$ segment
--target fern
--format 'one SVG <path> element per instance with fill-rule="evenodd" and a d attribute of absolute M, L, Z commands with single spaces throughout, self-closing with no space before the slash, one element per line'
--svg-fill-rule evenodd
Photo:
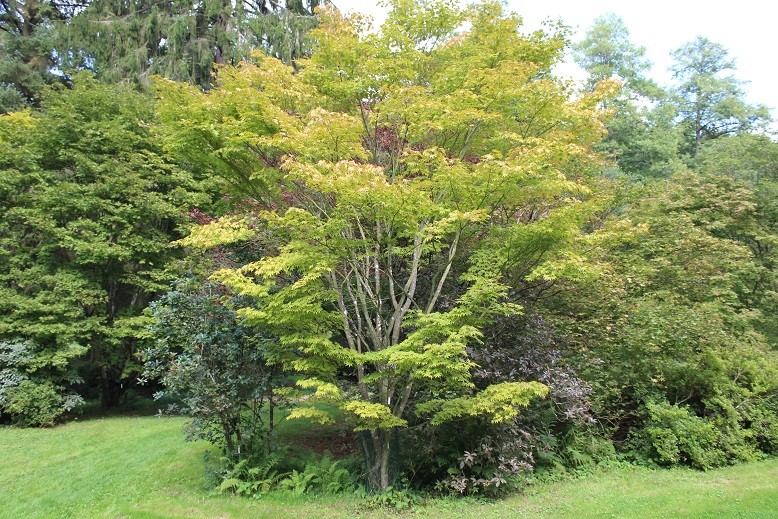
<path fill-rule="evenodd" d="M 279 488 L 290 491 L 298 495 L 301 495 L 307 492 L 311 486 L 318 482 L 318 477 L 316 473 L 305 471 L 301 473 L 294 469 L 287 477 L 279 482 Z"/>
<path fill-rule="evenodd" d="M 239 488 L 240 484 L 241 484 L 241 480 L 236 478 L 229 478 L 222 481 L 218 488 L 219 493 L 223 493 L 229 491 L 234 491 Z"/>
<path fill-rule="evenodd" d="M 280 474 L 274 468 L 279 460 L 277 455 L 270 455 L 263 459 L 258 466 L 250 466 L 248 460 L 244 459 L 234 465 L 231 469 L 227 471 L 222 482 L 217 489 L 220 493 L 230 492 L 234 494 L 259 498 L 262 494 L 271 491 L 286 474 Z"/>

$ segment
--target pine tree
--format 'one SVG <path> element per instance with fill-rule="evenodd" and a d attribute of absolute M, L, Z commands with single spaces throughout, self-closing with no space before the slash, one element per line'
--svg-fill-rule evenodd
<path fill-rule="evenodd" d="M 77 5 L 62 2 L 39 0 L 0 0 L 0 114 L 19 109 L 28 104 L 36 104 L 45 85 L 56 80 L 57 76 L 52 73 L 52 68 L 56 63 L 54 44 L 57 28 L 75 9 Z"/>
<path fill-rule="evenodd" d="M 743 82 L 734 77 L 730 72 L 735 70 L 735 62 L 728 57 L 728 51 L 723 46 L 703 37 L 698 37 L 672 52 L 675 62 L 671 69 L 675 78 L 679 83 L 676 90 L 679 99 L 680 111 L 686 135 L 686 151 L 693 156 L 697 155 L 703 142 L 726 135 L 736 134 L 764 127 L 770 120 L 769 110 L 763 105 L 751 105 L 746 102 L 742 88 Z"/>
<path fill-rule="evenodd" d="M 70 66 L 87 68 L 104 80 L 115 82 L 131 79 L 145 86 L 150 75 L 156 74 L 179 81 L 190 82 L 206 89 L 211 87 L 214 67 L 220 65 L 234 65 L 248 58 L 253 50 L 263 49 L 289 62 L 306 53 L 308 48 L 304 36 L 315 23 L 314 9 L 319 1 L 281 3 L 268 0 L 173 0 L 95 0 L 73 19 L 67 31 L 66 52 Z"/>

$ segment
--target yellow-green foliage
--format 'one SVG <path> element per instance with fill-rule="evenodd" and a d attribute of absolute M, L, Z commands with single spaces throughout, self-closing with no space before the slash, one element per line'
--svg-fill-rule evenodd
<path fill-rule="evenodd" d="M 548 392 L 548 387 L 538 382 L 515 382 L 496 384 L 491 386 L 471 397 L 462 397 L 444 400 L 432 400 L 420 405 L 424 412 L 434 412 L 433 424 L 439 424 L 450 420 L 467 416 L 491 416 L 493 423 L 505 422 L 517 416 L 519 407 L 526 407 L 533 398 L 546 396 Z"/>
<path fill-rule="evenodd" d="M 407 421 L 394 415 L 392 409 L 387 405 L 361 401 L 351 401 L 343 406 L 344 411 L 352 414 L 356 419 L 358 424 L 355 430 L 364 430 L 387 429 L 395 427 L 403 427 L 407 425 Z"/>
<path fill-rule="evenodd" d="M 217 246 L 230 244 L 246 240 L 252 237 L 256 234 L 251 228 L 248 221 L 242 217 L 235 217 L 225 216 L 216 221 L 193 228 L 189 235 L 177 242 L 182 245 L 195 248 L 209 249 Z"/>
<path fill-rule="evenodd" d="M 496 317 L 522 311 L 508 300 L 508 279 L 516 276 L 542 280 L 593 278 L 603 268 L 592 260 L 608 237 L 589 238 L 582 230 L 606 203 L 592 196 L 591 174 L 601 166 L 591 147 L 604 133 L 600 102 L 614 91 L 611 84 L 578 98 L 550 72 L 564 47 L 565 33 L 522 35 L 520 18 L 505 14 L 498 2 L 486 2 L 461 10 L 454 2 L 397 0 L 381 33 L 368 32 L 360 17 L 345 18 L 331 7 L 320 10 L 321 25 L 311 34 L 316 43 L 312 58 L 298 61 L 298 73 L 269 58 L 220 71 L 219 87 L 206 94 L 160 80 L 156 86 L 163 99 L 158 132 L 168 149 L 232 182 L 251 203 L 255 225 L 274 240 L 272 252 L 243 267 L 218 271 L 213 277 L 257 302 L 240 315 L 280 336 L 291 368 L 331 381 L 339 368 L 351 370 L 358 388 L 337 402 L 359 429 L 376 431 L 405 425 L 410 401 L 452 394 L 459 397 L 435 411 L 434 420 L 484 414 L 499 422 L 510 418 L 532 397 L 546 394 L 542 384 L 517 382 L 473 394 L 467 349 L 482 340 L 481 329 Z M 199 229 L 187 241 L 193 245 L 219 244 L 248 237 L 252 229 L 227 218 Z M 332 400 L 332 389 L 312 381 L 309 403 Z M 292 416 L 322 417 L 310 405 Z"/>

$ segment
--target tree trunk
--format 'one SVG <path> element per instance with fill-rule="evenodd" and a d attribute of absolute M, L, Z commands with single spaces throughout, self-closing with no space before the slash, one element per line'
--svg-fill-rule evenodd
<path fill-rule="evenodd" d="M 368 486 L 371 491 L 385 492 L 390 485 L 391 478 L 390 469 L 390 431 L 384 430 L 370 430 L 368 434 L 364 434 L 361 439 L 366 459 L 368 478 Z"/>
<path fill-rule="evenodd" d="M 102 388 L 101 401 L 101 407 L 104 409 L 109 409 L 117 407 L 121 398 L 125 391 L 124 385 L 116 377 L 112 376 L 111 372 L 103 368 L 101 371 L 101 384 Z"/>

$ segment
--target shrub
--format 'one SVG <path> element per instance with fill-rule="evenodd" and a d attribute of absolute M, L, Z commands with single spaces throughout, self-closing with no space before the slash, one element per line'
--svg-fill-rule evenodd
<path fill-rule="evenodd" d="M 424 500 L 420 494 L 411 491 L 407 489 L 396 489 L 390 486 L 383 492 L 371 495 L 365 500 L 365 508 L 370 509 L 385 508 L 392 509 L 396 511 L 407 511 L 423 504 Z"/>
<path fill-rule="evenodd" d="M 33 341 L 16 339 L 7 341 L 0 341 L 0 413 L 5 415 L 13 423 L 20 426 L 31 426 L 52 425 L 55 419 L 65 412 L 71 410 L 84 403 L 82 397 L 66 390 L 66 386 L 82 381 L 71 368 L 70 359 L 86 350 L 72 344 L 68 351 L 53 351 L 42 348 Z"/>
<path fill-rule="evenodd" d="M 491 438 L 485 437 L 474 451 L 465 451 L 455 466 L 448 469 L 449 476 L 436 485 L 436 490 L 450 490 L 462 495 L 495 495 L 515 489 L 521 475 L 532 471 L 531 457 L 525 456 L 525 460 L 510 455 L 519 449 L 511 448 L 503 442 L 495 444 Z M 514 442 L 522 436 L 517 430 Z"/>
<path fill-rule="evenodd" d="M 641 434 L 649 451 L 649 458 L 662 465 L 669 465 L 684 463 L 700 469 L 707 469 L 721 464 L 725 461 L 724 453 L 716 446 L 719 432 L 713 424 L 689 412 L 687 408 L 669 404 L 648 402 L 646 407 L 649 414 L 649 419 Z"/>
<path fill-rule="evenodd" d="M 247 459 L 255 465 L 272 451 L 273 430 L 277 416 L 273 413 L 282 398 L 275 391 L 281 380 L 281 369 L 267 360 L 274 343 L 273 339 L 260 331 L 244 326 L 230 305 L 234 301 L 223 287 L 210 283 L 201 284 L 196 278 L 178 281 L 174 289 L 150 305 L 154 323 L 150 329 L 156 340 L 146 352 L 144 378 L 159 379 L 166 388 L 156 397 L 168 396 L 179 399 L 181 411 L 191 417 L 187 430 L 188 439 L 204 439 L 220 447 L 234 463 Z"/>
<path fill-rule="evenodd" d="M 64 410 L 63 406 L 64 400 L 59 394 L 53 384 L 47 382 L 39 383 L 29 380 L 24 380 L 19 385 L 6 390 L 7 401 L 5 409 L 11 416 L 13 423 L 24 427 L 47 426 L 53 425 L 56 418 L 60 416 Z"/>

